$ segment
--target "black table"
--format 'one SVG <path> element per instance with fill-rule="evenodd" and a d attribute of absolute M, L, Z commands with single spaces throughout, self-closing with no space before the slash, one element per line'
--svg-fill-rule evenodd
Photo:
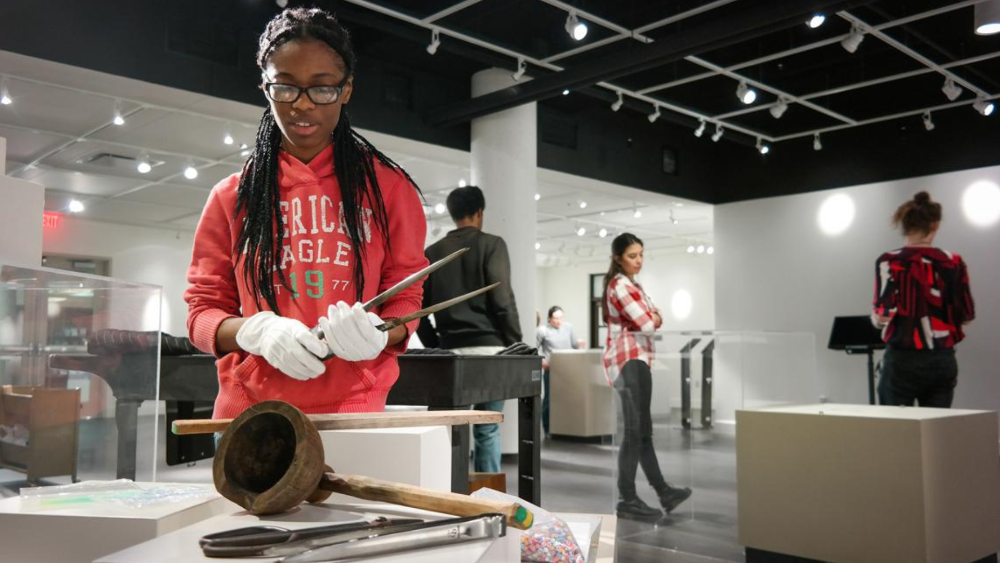
<path fill-rule="evenodd" d="M 476 404 L 490 401 L 518 399 L 518 493 L 521 498 L 540 507 L 540 449 L 541 431 L 540 424 L 542 383 L 541 378 L 541 356 L 476 356 L 405 354 L 399 356 L 400 376 L 388 394 L 387 405 L 425 405 L 432 409 L 467 409 Z M 469 425 L 452 426 L 452 492 L 468 493 L 468 466 L 470 443 Z"/>

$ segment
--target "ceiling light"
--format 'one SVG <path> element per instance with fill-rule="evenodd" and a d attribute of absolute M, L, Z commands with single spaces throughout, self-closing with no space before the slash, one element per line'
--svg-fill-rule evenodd
<path fill-rule="evenodd" d="M 822 150 L 823 147 L 820 136 L 820 133 L 816 132 L 813 137 L 813 149 L 816 151 Z"/>
<path fill-rule="evenodd" d="M 674 211 L 670 210 L 669 215 L 669 217 L 671 224 L 676 225 L 680 222 L 678 220 L 674 217 L 673 212 Z"/>
<path fill-rule="evenodd" d="M 932 120 L 931 111 L 925 111 L 922 117 L 924 127 L 927 131 L 931 131 L 936 127 Z"/>
<path fill-rule="evenodd" d="M 654 123 L 660 116 L 661 115 L 660 111 L 660 107 L 658 105 L 654 105 L 654 112 L 650 114 L 649 113 L 648 119 L 650 123 Z"/>
<path fill-rule="evenodd" d="M 703 254 L 705 251 L 705 246 L 703 245 L 698 245 L 696 249 L 696 253 L 701 254 Z"/>
<path fill-rule="evenodd" d="M 604 238 L 606 237 L 608 233 L 607 229 L 602 227 L 599 231 L 598 234 L 600 238 Z"/>
<path fill-rule="evenodd" d="M 534 246 L 535 250 L 540 250 L 541 246 L 540 242 L 536 242 Z"/>
<path fill-rule="evenodd" d="M 458 186 L 459 188 L 463 188 L 467 186 L 467 183 L 465 179 L 464 178 L 460 178 L 458 182 Z"/>
<path fill-rule="evenodd" d="M 579 202 L 579 206 L 581 209 L 585 209 L 587 206 L 587 202 L 582 200 Z"/>
<path fill-rule="evenodd" d="M 251 151 L 249 149 L 245 149 L 241 151 L 240 155 L 244 157 L 246 157 L 250 155 Z"/>
<path fill-rule="evenodd" d="M 763 143 L 762 138 L 758 137 L 756 143 L 756 147 L 760 154 L 764 155 L 768 154 L 769 150 L 769 145 Z"/>
<path fill-rule="evenodd" d="M 539 201 L 541 197 L 542 196 L 538 193 L 536 193 L 534 197 L 535 201 Z"/>
<path fill-rule="evenodd" d="M 150 172 L 152 168 L 151 164 L 150 164 L 148 155 L 145 153 L 141 153 L 137 166 L 137 171 L 142 174 L 145 174 Z"/>
<path fill-rule="evenodd" d="M 562 91 L 562 95 L 567 96 L 565 95 L 569 95 L 570 91 L 569 89 L 565 89 Z"/>
<path fill-rule="evenodd" d="M 852 27 L 851 33 L 840 42 L 842 47 L 849 53 L 855 53 L 864 39 L 864 30 L 856 25 Z"/>
<path fill-rule="evenodd" d="M 1000 32 L 1000 1 L 995 0 L 978 3 L 974 7 L 974 17 L 975 33 L 978 35 L 992 35 Z"/>
<path fill-rule="evenodd" d="M 706 122 L 702 119 L 699 120 L 699 125 L 695 131 L 694 132 L 695 136 L 700 138 L 703 134 L 706 128 Z"/>
<path fill-rule="evenodd" d="M 708 246 L 706 249 L 706 254 L 710 255 L 714 254 L 714 247 L 712 246 Z"/>
<path fill-rule="evenodd" d="M 676 207 L 683 207 L 684 205 L 684 203 L 680 202 L 675 202 L 672 204 Z"/>
<path fill-rule="evenodd" d="M 955 101 L 962 94 L 963 90 L 961 87 L 956 84 L 952 78 L 947 77 L 942 87 L 942 91 L 950 101 Z"/>
<path fill-rule="evenodd" d="M 231 133 L 231 126 L 227 123 L 225 128 L 224 137 L 223 141 L 225 145 L 231 145 L 235 142 L 233 137 Z"/>
<path fill-rule="evenodd" d="M 439 35 L 439 30 L 435 29 L 432 32 L 432 38 L 431 42 L 426 49 L 427 53 L 431 55 L 435 55 L 437 50 L 441 43 Z"/>
<path fill-rule="evenodd" d="M 635 209 L 633 213 L 633 218 L 637 218 L 635 219 L 641 218 L 642 214 L 641 210 L 637 209 Z"/>
<path fill-rule="evenodd" d="M 248 149 L 248 145 L 246 143 L 242 143 L 239 148 L 242 150 L 244 150 Z"/>
<path fill-rule="evenodd" d="M 288 0 L 275 0 L 276 5 L 280 8 L 286 8 L 288 4 Z"/>
<path fill-rule="evenodd" d="M 7 86 L 7 78 L 3 76 L 0 80 L 0 104 L 5 105 L 11 105 L 13 101 L 9 93 Z"/>
<path fill-rule="evenodd" d="M 586 230 L 585 227 L 581 226 L 575 231 L 577 235 L 582 237 L 586 234 Z"/>
<path fill-rule="evenodd" d="M 76 199 L 72 199 L 69 203 L 68 210 L 73 213 L 79 213 L 85 211 L 85 207 L 82 201 Z"/>
<path fill-rule="evenodd" d="M 195 167 L 191 161 L 189 161 L 186 166 L 183 173 L 185 177 L 189 180 L 193 180 L 197 178 L 199 173 L 198 169 Z"/>
<path fill-rule="evenodd" d="M 988 116 L 992 114 L 995 108 L 994 103 L 984 98 L 980 98 L 973 104 L 973 108 L 978 112 L 984 116 Z"/>
<path fill-rule="evenodd" d="M 446 210 L 446 206 L 442 203 L 439 203 L 434 206 L 435 213 L 440 214 L 444 214 Z"/>
<path fill-rule="evenodd" d="M 695 252 L 695 246 L 693 245 L 689 245 L 686 250 L 687 253 L 691 254 Z"/>
<path fill-rule="evenodd" d="M 815 14 L 808 20 L 807 24 L 810 28 L 814 29 L 818 28 L 824 24 L 825 20 L 825 14 Z"/>
<path fill-rule="evenodd" d="M 748 105 L 753 103 L 757 99 L 757 94 L 754 89 L 749 87 L 745 81 L 741 81 L 736 91 L 736 95 L 743 103 Z"/>
<path fill-rule="evenodd" d="M 718 142 L 724 134 L 724 130 L 721 124 L 717 124 L 715 133 L 713 134 L 711 138 L 713 142 Z"/>
<path fill-rule="evenodd" d="M 125 120 L 122 115 L 121 108 L 121 104 L 120 100 L 115 100 L 113 115 L 113 124 L 117 126 L 121 126 L 125 124 Z"/>
<path fill-rule="evenodd" d="M 588 28 L 585 23 L 580 21 L 577 15 L 573 10 L 568 15 L 565 24 L 565 28 L 570 37 L 578 41 L 582 40 L 587 36 Z"/>
<path fill-rule="evenodd" d="M 616 112 L 620 110 L 624 103 L 623 99 L 623 95 L 620 90 L 617 94 L 617 99 L 611 106 L 612 111 Z"/>
<path fill-rule="evenodd" d="M 780 95 L 778 100 L 769 110 L 770 114 L 776 119 L 780 119 L 787 110 L 788 108 L 788 103 L 786 98 Z"/>
<path fill-rule="evenodd" d="M 512 74 L 512 78 L 517 81 L 525 74 L 527 66 L 526 67 L 526 62 L 524 58 L 518 58 L 518 63 L 517 70 Z"/>

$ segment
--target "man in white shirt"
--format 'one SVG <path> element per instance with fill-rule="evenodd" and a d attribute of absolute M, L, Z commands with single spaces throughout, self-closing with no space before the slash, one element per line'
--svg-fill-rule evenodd
<path fill-rule="evenodd" d="M 576 338 L 572 325 L 564 320 L 564 313 L 560 306 L 554 306 L 549 309 L 547 323 L 538 327 L 536 334 L 536 342 L 539 352 L 543 357 L 543 383 L 542 424 L 545 435 L 549 436 L 550 379 L 550 361 L 552 351 L 562 349 L 577 349 L 586 347 L 584 340 Z"/>

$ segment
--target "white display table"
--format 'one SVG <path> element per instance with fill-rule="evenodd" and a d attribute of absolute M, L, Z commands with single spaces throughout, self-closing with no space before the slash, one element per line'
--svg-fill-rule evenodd
<path fill-rule="evenodd" d="M 739 540 L 747 548 L 823 561 L 859 563 L 973 562 L 1000 551 L 1000 464 L 996 412 L 883 406 L 822 404 L 736 412 Z M 755 560 L 748 549 L 747 562 Z"/>
<path fill-rule="evenodd" d="M 617 416 L 614 403 L 614 391 L 607 381 L 602 361 L 602 350 L 554 350 L 551 357 L 550 378 L 550 434 L 583 438 L 593 438 L 612 435 L 616 432 Z"/>
<path fill-rule="evenodd" d="M 445 518 L 449 516 L 381 503 L 304 505 L 280 515 L 262 517 L 249 515 L 235 504 L 229 503 L 225 514 L 199 522 L 188 527 L 98 559 L 95 563 L 187 563 L 201 561 L 219 562 L 223 560 L 204 557 L 197 541 L 206 534 L 254 525 L 274 525 L 292 529 L 369 519 L 380 515 L 392 517 Z M 520 559 L 520 531 L 507 527 L 507 536 L 493 541 L 476 541 L 449 547 L 434 548 L 367 560 L 385 563 L 517 563 Z M 265 558 L 225 558 L 227 563 L 257 563 L 274 560 Z"/>
<path fill-rule="evenodd" d="M 0 561 L 15 563 L 89 563 L 99 557 L 171 532 L 231 510 L 233 505 L 220 496 L 216 495 L 206 500 L 185 502 L 136 510 L 104 504 L 92 504 L 75 508 L 29 512 L 22 510 L 20 496 L 0 500 Z M 165 483 L 139 483 L 140 486 L 163 486 Z"/>

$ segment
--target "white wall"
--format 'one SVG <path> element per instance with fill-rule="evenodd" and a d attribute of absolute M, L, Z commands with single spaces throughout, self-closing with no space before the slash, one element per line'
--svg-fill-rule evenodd
<path fill-rule="evenodd" d="M 918 178 L 873 184 L 815 193 L 766 199 L 717 206 L 715 213 L 717 323 L 719 329 L 764 329 L 782 331 L 806 331 L 814 333 L 819 393 L 836 402 L 867 403 L 866 366 L 864 356 L 850 356 L 825 349 L 834 315 L 865 315 L 870 312 L 874 280 L 874 261 L 881 252 L 901 246 L 902 237 L 890 227 L 889 219 L 897 207 L 922 189 L 943 205 L 944 217 L 936 244 L 962 254 L 969 266 L 973 293 L 977 306 L 977 319 L 968 329 L 967 339 L 957 347 L 960 370 L 955 407 L 1000 409 L 1000 349 L 994 342 L 1000 327 L 1000 262 L 997 258 L 1000 224 L 980 228 L 971 224 L 963 213 L 962 198 L 968 186 L 983 179 L 1000 185 L 1000 167 L 991 167 Z M 839 236 L 824 235 L 817 227 L 817 213 L 822 203 L 833 194 L 845 194 L 854 200 L 856 211 L 852 225 Z"/>
<path fill-rule="evenodd" d="M 44 235 L 43 252 L 84 257 L 111 258 L 111 277 L 134 282 L 154 284 L 163 287 L 162 320 L 162 330 L 176 336 L 186 336 L 187 307 L 183 299 L 183 293 L 187 287 L 186 272 L 190 263 L 193 236 L 191 232 L 138 227 L 84 220 L 64 215 L 61 227 L 57 229 L 46 229 Z"/>
<path fill-rule="evenodd" d="M 0 263 L 40 267 L 42 244 L 42 220 L 44 205 L 44 188 L 40 185 L 3 175 L 6 169 L 6 140 L 0 136 Z"/>

